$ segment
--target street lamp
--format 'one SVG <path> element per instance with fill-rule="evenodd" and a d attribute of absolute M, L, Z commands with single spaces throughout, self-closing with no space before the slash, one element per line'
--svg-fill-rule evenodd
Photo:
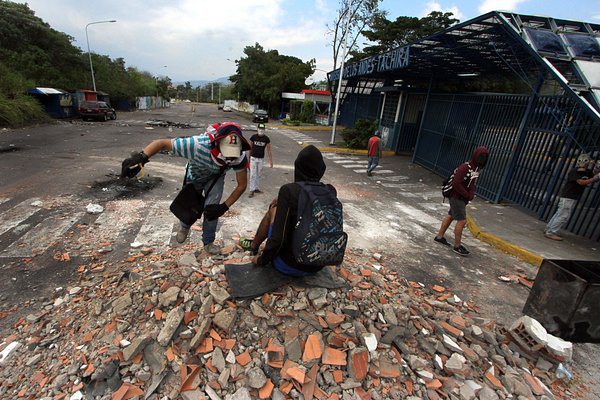
<path fill-rule="evenodd" d="M 156 88 L 156 94 L 157 94 L 156 98 L 155 109 L 158 108 L 159 89 L 158 80 L 158 74 L 155 78 Z M 165 65 L 161 67 L 163 68 L 167 68 L 167 66 Z"/>
<path fill-rule="evenodd" d="M 88 55 L 89 59 L 92 78 L 93 86 L 93 90 L 96 91 L 96 87 L 94 73 L 92 60 L 90 50 L 88 34 L 88 28 L 90 25 L 104 23 L 114 23 L 118 21 L 114 20 L 107 20 L 105 21 L 98 21 L 90 23 L 87 24 L 85 28 L 86 35 L 86 39 L 88 51 Z"/>

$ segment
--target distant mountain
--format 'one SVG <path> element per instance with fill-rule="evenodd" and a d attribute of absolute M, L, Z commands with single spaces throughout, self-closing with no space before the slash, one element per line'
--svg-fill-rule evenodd
<path fill-rule="evenodd" d="M 233 83 L 229 80 L 229 77 L 223 77 L 213 80 L 191 80 L 189 81 L 192 87 L 204 86 L 211 83 L 212 82 L 216 83 L 220 83 L 224 85 L 228 85 Z M 182 81 L 184 82 L 173 82 L 172 85 L 175 86 L 181 85 L 185 85 L 186 81 Z"/>

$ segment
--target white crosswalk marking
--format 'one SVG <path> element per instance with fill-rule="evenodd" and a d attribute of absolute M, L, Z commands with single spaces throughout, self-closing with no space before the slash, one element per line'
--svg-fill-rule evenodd
<path fill-rule="evenodd" d="M 5 233 L 17 226 L 22 222 L 40 210 L 40 208 L 36 206 L 32 206 L 31 204 L 39 200 L 39 198 L 33 198 L 25 201 L 17 205 L 1 215 L 0 216 L 0 235 Z"/>
<path fill-rule="evenodd" d="M 170 244 L 175 218 L 169 209 L 170 201 L 161 201 L 154 204 L 150 209 L 147 216 L 134 241 L 146 247 L 154 247 L 159 250 L 165 250 Z"/>
<path fill-rule="evenodd" d="M 53 244 L 78 220 L 83 216 L 84 212 L 77 212 L 58 218 L 48 218 L 30 230 L 17 241 L 12 244 L 0 254 L 0 257 L 32 257 L 44 251 Z"/>
<path fill-rule="evenodd" d="M 104 211 L 89 228 L 81 231 L 75 240 L 76 246 L 69 250 L 69 254 L 76 255 L 82 253 L 87 249 L 92 250 L 100 244 L 105 242 L 112 244 L 118 239 L 120 234 L 131 227 L 134 224 L 143 219 L 143 214 L 146 212 L 143 200 L 134 199 L 132 200 L 125 200 L 111 201 L 105 204 Z"/>

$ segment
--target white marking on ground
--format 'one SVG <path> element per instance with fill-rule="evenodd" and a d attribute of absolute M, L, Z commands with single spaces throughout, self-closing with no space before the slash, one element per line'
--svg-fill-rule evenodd
<path fill-rule="evenodd" d="M 176 219 L 170 211 L 169 209 L 170 201 L 161 201 L 156 203 L 151 207 L 147 216 L 134 241 L 140 243 L 144 246 L 149 247 L 155 247 L 159 251 L 167 249 L 170 243 L 173 226 L 176 221 Z"/>
<path fill-rule="evenodd" d="M 111 201 L 105 204 L 104 211 L 87 230 L 82 230 L 76 239 L 77 247 L 70 249 L 70 253 L 77 254 L 81 253 L 86 250 L 95 250 L 100 244 L 105 242 L 113 244 L 119 239 L 119 235 L 141 220 L 145 211 L 145 204 L 142 200 L 136 199 L 131 200 L 123 200 Z"/>
<path fill-rule="evenodd" d="M 378 169 L 373 172 L 375 174 L 373 175 L 382 174 L 392 174 L 397 172 L 390 170 L 382 170 Z"/>
<path fill-rule="evenodd" d="M 411 206 L 397 202 L 393 205 L 410 218 L 414 220 L 434 227 L 440 224 L 440 220 L 439 220 L 420 210 Z"/>
<path fill-rule="evenodd" d="M 12 229 L 37 212 L 41 208 L 30 205 L 36 201 L 39 201 L 39 198 L 32 198 L 22 202 L 0 215 L 0 235 L 1 235 Z"/>
<path fill-rule="evenodd" d="M 378 175 L 377 180 L 388 181 L 397 182 L 403 180 L 409 179 L 408 177 L 404 176 L 379 176 Z"/>
<path fill-rule="evenodd" d="M 85 214 L 82 212 L 76 212 L 68 215 L 67 217 L 63 216 L 55 218 L 48 218 L 29 231 L 17 241 L 10 245 L 1 255 L 1 257 L 32 257 L 44 251 L 56 241 L 78 220 Z"/>
<path fill-rule="evenodd" d="M 362 168 L 360 167 L 366 168 L 367 164 L 365 162 L 364 166 L 363 164 L 343 164 L 341 165 L 345 168 Z"/>

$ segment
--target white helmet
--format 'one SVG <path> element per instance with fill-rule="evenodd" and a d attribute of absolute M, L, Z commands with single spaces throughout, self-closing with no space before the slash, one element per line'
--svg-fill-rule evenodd
<path fill-rule="evenodd" d="M 585 153 L 583 153 L 578 157 L 576 166 L 578 167 L 576 168 L 587 168 L 591 160 L 590 155 Z"/>

